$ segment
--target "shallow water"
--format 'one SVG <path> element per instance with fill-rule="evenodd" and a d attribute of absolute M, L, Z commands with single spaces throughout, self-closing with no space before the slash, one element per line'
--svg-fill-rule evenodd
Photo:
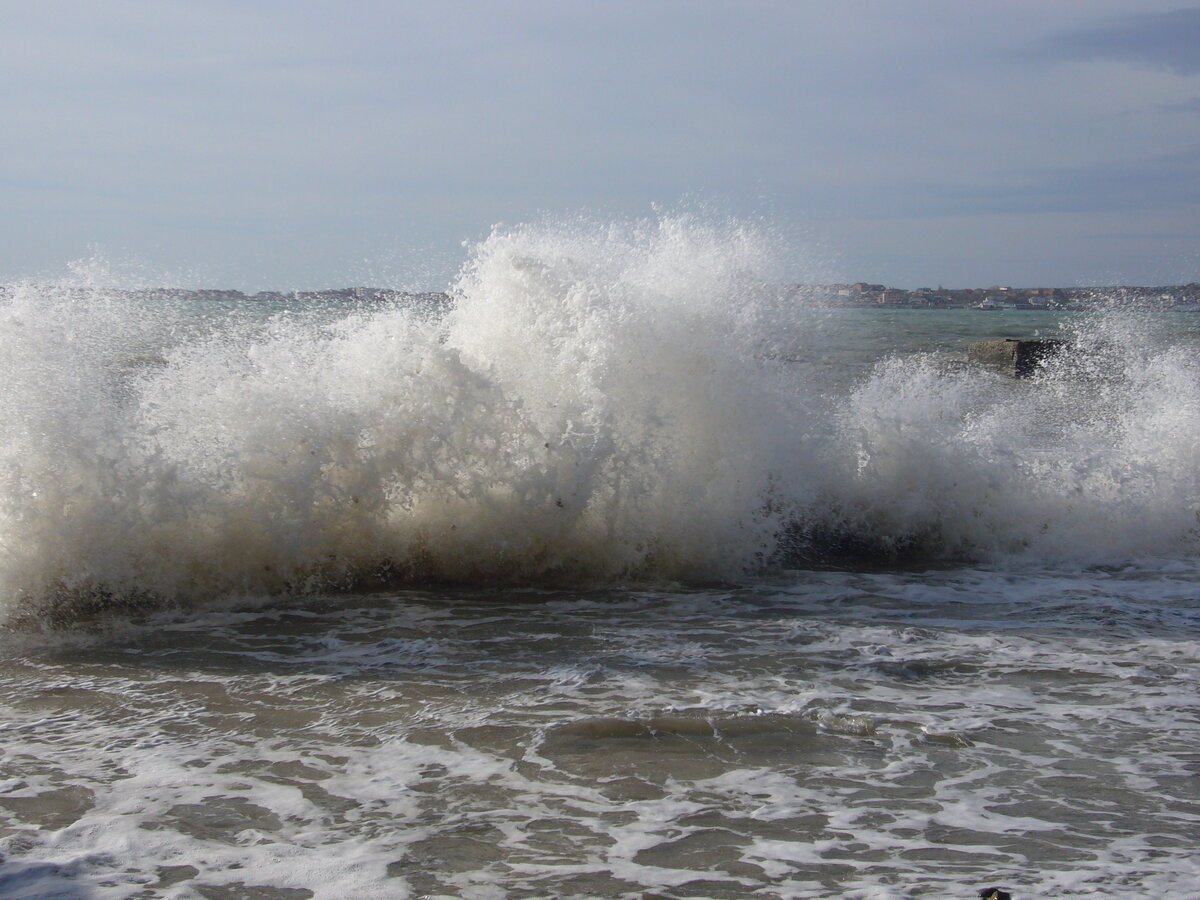
<path fill-rule="evenodd" d="M 51 641 L 31 637 L 0 666 L 3 739 L 0 774 L 5 897 L 642 897 L 970 897 L 978 886 L 1005 884 L 1018 896 L 1183 897 L 1200 885 L 1194 846 L 1200 832 L 1199 573 L 1192 564 L 1147 563 L 1117 571 L 1022 571 L 970 568 L 907 572 L 793 571 L 738 588 L 673 590 L 387 592 L 156 616 Z"/>

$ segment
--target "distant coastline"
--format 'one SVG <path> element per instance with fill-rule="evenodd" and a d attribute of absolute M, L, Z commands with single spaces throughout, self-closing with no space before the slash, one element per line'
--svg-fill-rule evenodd
<path fill-rule="evenodd" d="M 1158 306 L 1200 309 L 1200 283 L 1166 286 L 1102 286 L 1061 288 L 1055 287 L 1015 288 L 1004 286 L 959 289 L 923 288 L 907 290 L 859 282 L 852 284 L 836 284 L 819 288 L 831 301 L 849 306 L 872 307 L 1004 310 L 1073 310 L 1090 308 L 1098 303 L 1124 302 Z M 797 291 L 806 293 L 815 289 L 797 285 Z"/>
<path fill-rule="evenodd" d="M 1016 288 L 1001 286 L 962 289 L 926 288 L 907 290 L 862 282 L 850 284 L 816 285 L 794 285 L 794 295 L 811 297 L 829 304 L 852 307 L 879 308 L 1014 310 L 1079 310 L 1093 308 L 1096 304 L 1127 303 L 1200 312 L 1200 283 L 1165 286 L 1106 286 L 1063 288 L 1054 287 Z"/>
<path fill-rule="evenodd" d="M 1014 288 L 1006 286 L 952 289 L 942 287 L 908 290 L 864 282 L 840 284 L 792 284 L 786 288 L 789 297 L 822 305 L 854 308 L 1018 310 L 1053 310 L 1066 311 L 1092 309 L 1099 304 L 1122 303 L 1200 313 L 1200 283 L 1162 286 L 1120 286 Z M 234 289 L 193 289 L 160 287 L 133 289 L 107 289 L 103 292 L 146 300 L 189 300 L 240 303 L 334 302 L 387 303 L 397 302 L 439 305 L 450 301 L 450 293 L 435 291 L 407 291 L 374 287 L 354 287 L 309 291 L 262 291 L 250 294 Z M 97 292 L 100 288 L 66 286 L 56 288 L 62 293 L 84 295 Z M 0 301 L 12 298 L 16 284 L 0 284 Z"/>

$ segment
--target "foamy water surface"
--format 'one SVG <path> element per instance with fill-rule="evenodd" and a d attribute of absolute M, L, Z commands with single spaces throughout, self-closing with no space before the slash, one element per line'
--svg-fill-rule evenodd
<path fill-rule="evenodd" d="M 68 283 L 14 285 L 0 308 L 0 614 L 0 893 L 7 897 L 968 897 L 987 884 L 1005 884 L 1017 896 L 1174 897 L 1198 893 L 1197 536 L 1200 508 L 1200 360 L 1191 316 L 1112 308 L 1093 314 L 829 310 L 780 287 L 785 271 L 769 234 L 749 224 L 666 216 L 647 222 L 532 226 L 497 231 L 477 245 L 444 306 L 227 306 L 123 295 L 91 271 Z M 957 354 L 971 338 L 1067 336 L 1076 350 L 1020 383 L 965 366 Z"/>
<path fill-rule="evenodd" d="M 978 886 L 1005 884 L 1019 896 L 1185 897 L 1200 883 L 1194 848 L 1200 825 L 1196 570 L 1165 564 L 1158 569 L 1053 573 L 966 569 L 903 573 L 794 572 L 753 587 L 726 590 L 550 592 L 408 591 L 137 620 L 100 634 L 12 647 L 0 673 L 4 717 L 0 783 L 5 858 L 0 884 L 10 897 L 644 897 L 970 897 Z"/>

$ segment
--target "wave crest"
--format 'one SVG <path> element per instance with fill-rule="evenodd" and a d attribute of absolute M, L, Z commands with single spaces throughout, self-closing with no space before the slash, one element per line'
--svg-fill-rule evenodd
<path fill-rule="evenodd" d="M 781 264 L 772 235 L 743 223 L 666 215 L 644 222 L 528 226 L 497 230 L 473 249 L 445 308 L 382 306 L 265 313 L 141 299 L 94 284 L 17 285 L 0 311 L 3 380 L 0 386 L 0 594 L 10 611 L 348 586 L 379 578 L 477 581 L 594 581 L 731 577 L 771 562 L 812 561 L 844 552 L 885 558 L 905 551 L 927 557 L 1022 555 L 1079 561 L 1132 554 L 1194 552 L 1200 493 L 1200 369 L 1193 346 L 1149 333 L 1138 317 L 1097 318 L 1080 327 L 1073 356 L 1028 382 L 1010 382 L 985 372 L 949 369 L 920 355 L 891 356 L 861 370 L 839 369 L 824 349 L 851 345 L 868 312 L 821 313 L 779 288 Z"/>

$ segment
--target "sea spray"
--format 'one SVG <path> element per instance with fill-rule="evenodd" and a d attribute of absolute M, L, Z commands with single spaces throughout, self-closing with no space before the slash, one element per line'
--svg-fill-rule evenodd
<path fill-rule="evenodd" d="M 832 503 L 851 519 L 843 526 L 886 547 L 900 546 L 928 557 L 1026 556 L 1043 561 L 1110 562 L 1135 556 L 1195 552 L 1200 499 L 1200 360 L 1194 340 L 1179 341 L 1179 334 L 1150 324 L 1147 311 L 1125 309 L 1082 316 L 1074 323 L 1071 348 L 1024 383 L 982 370 L 950 370 L 922 355 L 883 360 L 839 409 L 837 442 L 852 465 L 851 476 L 834 487 Z"/>
<path fill-rule="evenodd" d="M 1022 556 L 1079 563 L 1194 550 L 1200 492 L 1200 373 L 1194 339 L 1135 314 L 1079 318 L 1071 354 L 1024 383 L 900 350 L 903 334 L 877 335 L 872 310 L 820 310 L 783 286 L 783 253 L 768 228 L 683 214 L 625 223 L 571 222 L 499 228 L 473 248 L 444 305 L 223 306 L 113 290 L 94 274 L 58 285 L 16 285 L 0 311 L 2 446 L 0 450 L 0 600 L 10 612 L 71 614 L 77 608 L 348 587 L 373 580 L 542 583 L 733 579 L 767 566 L 822 563 L 831 551 L 875 559 Z M 853 366 L 825 347 L 897 346 Z"/>
<path fill-rule="evenodd" d="M 320 316 L 278 315 L 249 326 L 244 319 L 197 324 L 180 312 L 122 305 L 119 292 L 71 286 L 21 289 L 5 311 L 5 483 L 0 588 L 9 605 L 267 592 L 345 585 L 380 574 L 391 578 L 505 581 L 725 577 L 762 563 L 793 507 L 789 461 L 803 454 L 801 423 L 784 365 L 761 358 L 765 308 L 772 310 L 768 244 L 745 225 L 665 217 L 625 226 L 529 227 L 498 231 L 474 248 L 445 315 L 395 306 Z"/>

